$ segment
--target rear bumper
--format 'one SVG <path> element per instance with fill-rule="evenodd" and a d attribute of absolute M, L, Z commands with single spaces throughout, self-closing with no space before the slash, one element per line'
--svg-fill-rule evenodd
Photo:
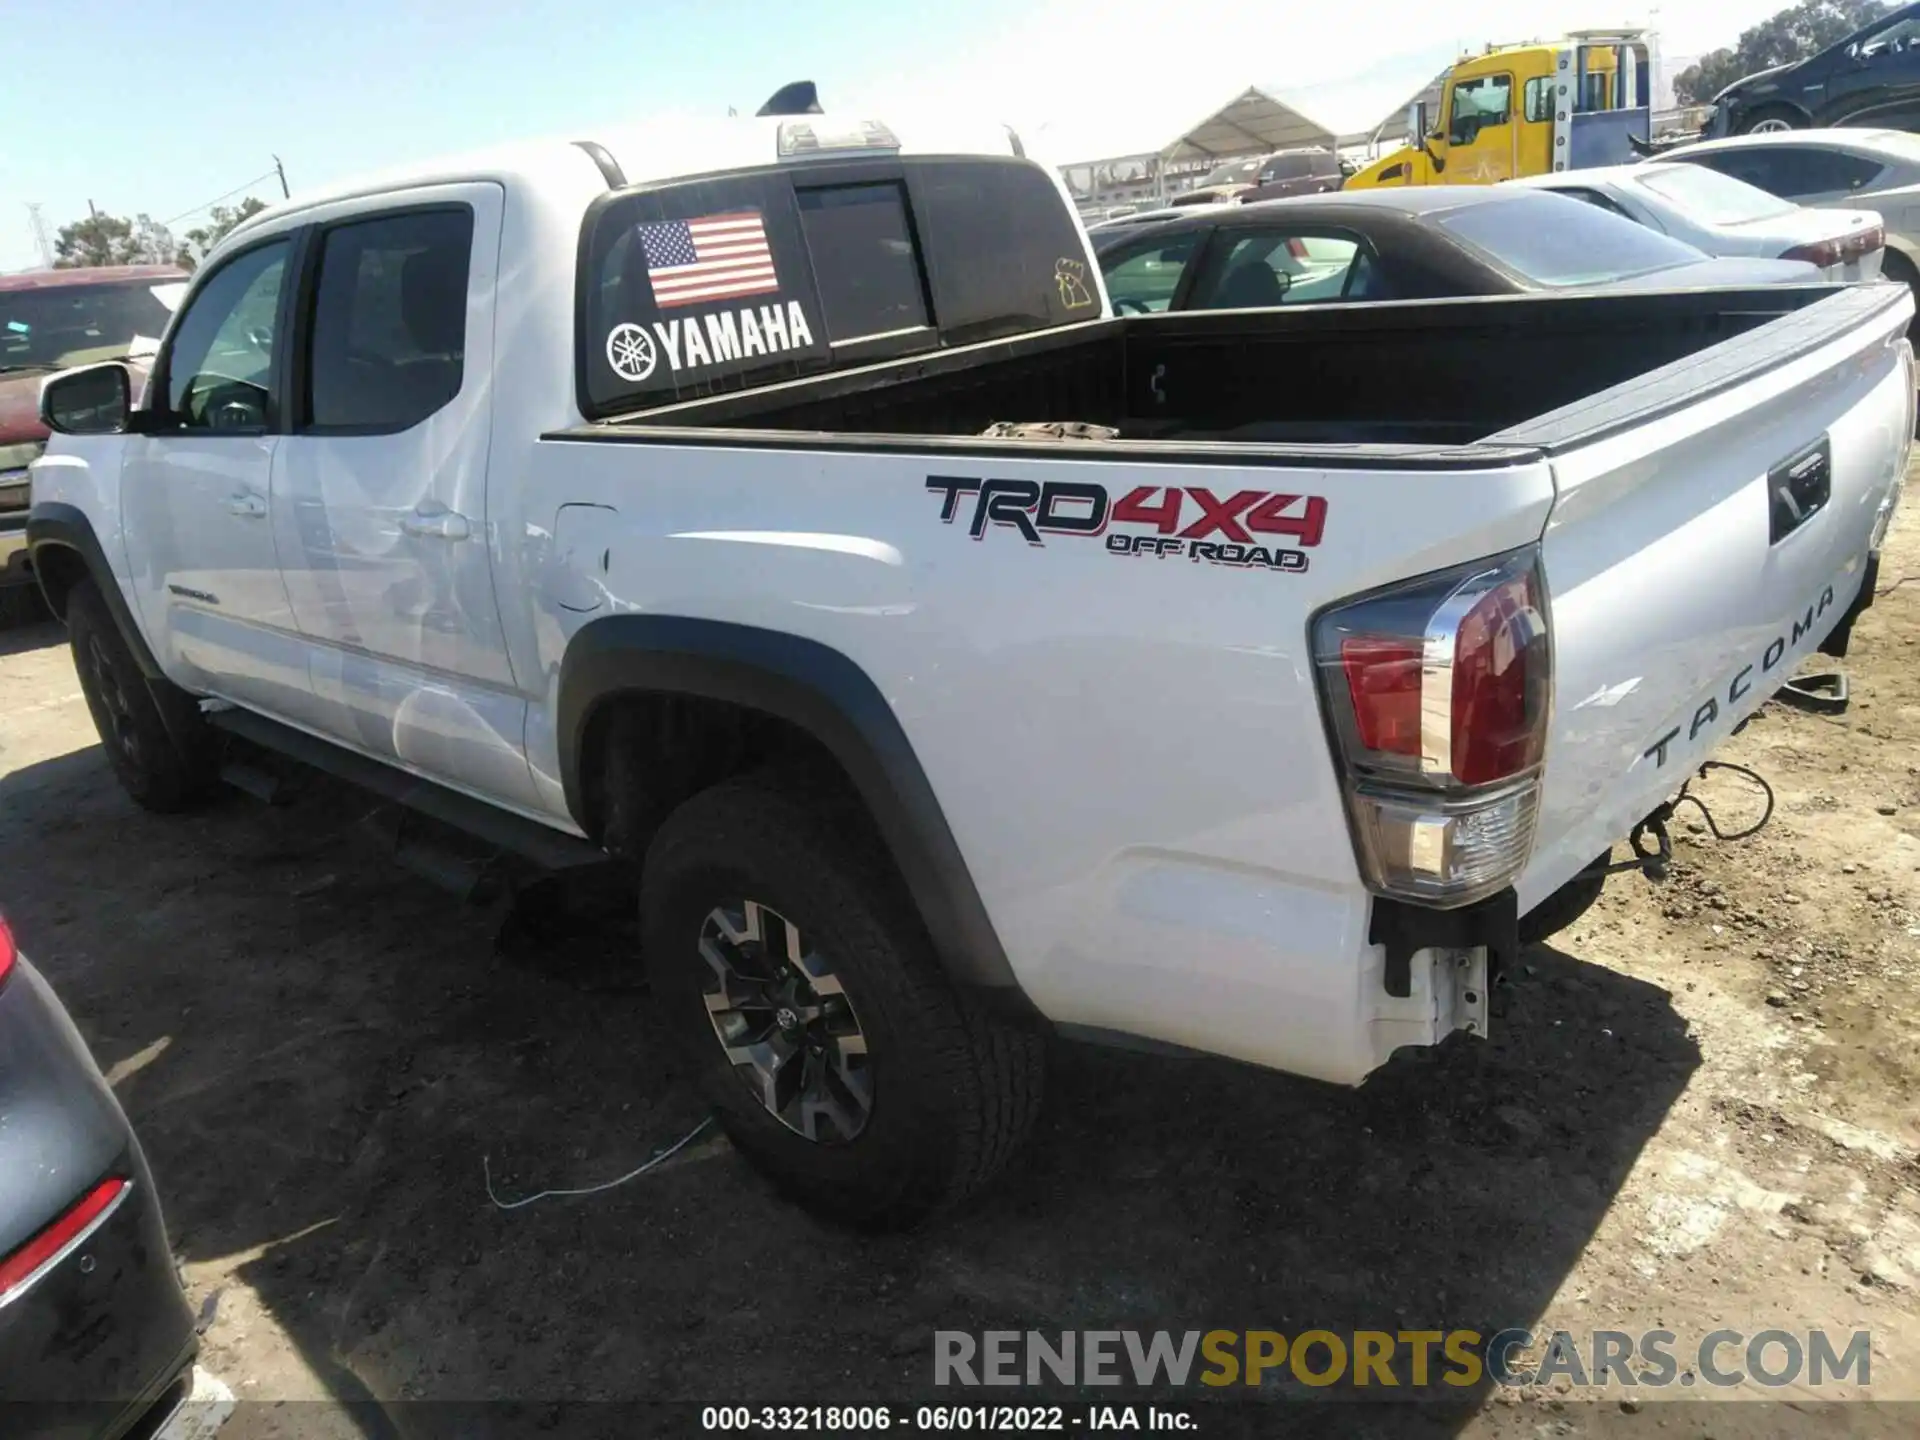
<path fill-rule="evenodd" d="M 193 1318 L 177 1276 L 149 1169 L 137 1142 L 73 1026 L 42 979 L 23 961 L 0 993 L 0 1051 L 19 1062 L 0 1078 L 0 1092 L 14 1115 L 34 1122 L 11 1127 L 0 1139 L 0 1175 L 54 1167 L 71 1177 L 71 1198 L 48 1202 L 46 1194 L 8 1187 L 0 1202 L 26 1208 L 27 1215 L 9 1214 L 10 1234 L 36 1233 L 101 1178 L 118 1174 L 132 1184 L 93 1232 L 0 1308 L 0 1432 L 14 1440 L 111 1440 L 144 1416 L 191 1364 L 196 1346 Z"/>

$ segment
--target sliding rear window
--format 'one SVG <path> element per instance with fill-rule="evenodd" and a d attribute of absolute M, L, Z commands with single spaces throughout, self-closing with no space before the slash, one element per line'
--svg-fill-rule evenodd
<path fill-rule="evenodd" d="M 595 417 L 763 385 L 875 360 L 1097 318 L 1098 284 L 1070 212 L 1046 171 L 1019 159 L 932 160 L 842 161 L 747 172 L 609 195 L 588 212 L 581 251 L 578 357 L 581 409 Z"/>

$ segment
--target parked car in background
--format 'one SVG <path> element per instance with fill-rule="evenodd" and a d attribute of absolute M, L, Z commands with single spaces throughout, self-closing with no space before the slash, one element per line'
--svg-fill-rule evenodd
<path fill-rule="evenodd" d="M 1811 57 L 1744 77 L 1716 95 L 1703 133 L 1710 138 L 1782 132 L 1826 126 L 1863 125 L 1920 128 L 1920 4 L 1910 4 L 1891 11 Z"/>
<path fill-rule="evenodd" d="M 197 1343 L 195 1325 L 177 1274 L 148 1165 L 124 1114 L 72 1022 L 45 981 L 16 949 L 13 934 L 0 917 L 0 1417 L 7 1440 L 83 1440 L 124 1435 L 135 1424 L 160 1415 L 183 1398 Z"/>
<path fill-rule="evenodd" d="M 1348 175 L 1337 156 L 1325 147 L 1311 146 L 1278 151 L 1270 155 L 1262 162 L 1253 187 L 1238 197 L 1241 203 L 1245 203 L 1339 190 Z"/>
<path fill-rule="evenodd" d="M 1679 239 L 1712 256 L 1793 259 L 1814 264 L 1828 280 L 1853 281 L 1876 278 L 1881 271 L 1885 232 L 1880 216 L 1870 209 L 1800 206 L 1703 165 L 1652 162 L 1526 177 L 1509 183 L 1569 196 Z"/>
<path fill-rule="evenodd" d="M 1227 161 L 1210 171 L 1194 188 L 1170 198 L 1168 205 L 1179 208 L 1228 202 L 1242 203 L 1339 190 L 1350 171 L 1332 151 L 1318 145 L 1276 151 L 1264 156 Z"/>
<path fill-rule="evenodd" d="M 42 452 L 48 433 L 37 416 L 39 385 L 47 374 L 72 366 L 123 357 L 137 365 L 142 355 L 152 355 L 189 276 L 171 265 L 40 270 L 0 276 L 0 590 L 27 584 L 32 578 L 24 531 L 28 505 L 28 464 Z"/>
<path fill-rule="evenodd" d="M 1764 259 L 1713 259 L 1692 246 L 1568 197 L 1504 187 L 1386 189 L 1232 206 L 1120 232 L 1091 232 L 1111 301 L 1117 313 L 1510 294 L 1599 286 L 1681 287 L 1766 284 L 1819 279 L 1819 271 L 1810 263 Z"/>
<path fill-rule="evenodd" d="M 1257 183 L 1264 157 L 1251 157 L 1224 162 L 1205 174 L 1192 188 L 1169 197 L 1168 204 L 1175 207 L 1215 204 L 1234 201 Z"/>
<path fill-rule="evenodd" d="M 1699 164 L 1802 206 L 1868 206 L 1880 215 L 1886 234 L 1882 273 L 1908 284 L 1920 298 L 1920 137 L 1903 131 L 1872 129 L 1830 129 L 1814 131 L 1769 132 L 1698 142 L 1662 152 L 1660 161 Z"/>

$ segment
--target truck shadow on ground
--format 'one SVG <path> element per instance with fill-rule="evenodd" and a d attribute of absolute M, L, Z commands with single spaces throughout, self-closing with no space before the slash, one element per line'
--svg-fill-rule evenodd
<path fill-rule="evenodd" d="M 361 834 L 370 800 L 324 784 L 285 810 L 229 799 L 207 811 L 166 820 L 136 812 L 114 786 L 97 748 L 0 777 L 0 874 L 23 948 L 50 976 L 116 1083 L 154 1167 L 176 1247 L 197 1290 L 244 1280 L 363 1433 L 452 1433 L 408 1401 L 520 1400 L 556 1428 L 572 1413 L 550 1407 L 586 1399 L 701 1403 L 1036 1400 L 1034 1393 L 934 1391 L 935 1329 L 1472 1329 L 1488 1334 L 1541 1314 L 1700 1059 L 1664 991 L 1551 949 L 1532 950 L 1488 1042 L 1405 1056 L 1353 1093 L 1230 1064 L 1058 1046 L 1048 1108 L 1033 1146 L 999 1186 L 970 1212 L 912 1236 L 857 1237 L 784 1204 L 717 1136 L 707 1135 L 643 1179 L 590 1197 L 502 1210 L 487 1196 L 482 1157 L 501 1199 L 616 1177 L 683 1135 L 703 1117 L 670 1070 L 619 927 L 556 942 L 536 965 L 502 955 L 499 911 L 463 906 L 395 868 Z M 1459 1427 L 1460 1407 L 1284 1405 L 1284 1426 L 1326 1423 L 1331 1434 L 1443 1434 Z M 1273 1403 L 1312 1394 L 1293 1382 L 1230 1392 L 1084 1391 L 1104 1404 L 1158 1398 L 1265 1432 L 1283 1421 Z M 243 1395 L 272 1398 L 277 1380 L 236 1373 L 254 1362 L 216 1307 L 207 1357 Z"/>
<path fill-rule="evenodd" d="M 0 598 L 0 656 L 9 656 L 66 643 L 67 634 L 63 626 L 37 606 L 24 615 L 4 609 L 7 603 L 19 604 Z"/>

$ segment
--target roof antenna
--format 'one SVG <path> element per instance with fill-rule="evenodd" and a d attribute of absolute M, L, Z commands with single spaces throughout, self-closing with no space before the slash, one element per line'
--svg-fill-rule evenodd
<path fill-rule="evenodd" d="M 808 79 L 783 85 L 755 113 L 760 117 L 773 117 L 824 113 L 819 101 L 815 84 Z"/>

